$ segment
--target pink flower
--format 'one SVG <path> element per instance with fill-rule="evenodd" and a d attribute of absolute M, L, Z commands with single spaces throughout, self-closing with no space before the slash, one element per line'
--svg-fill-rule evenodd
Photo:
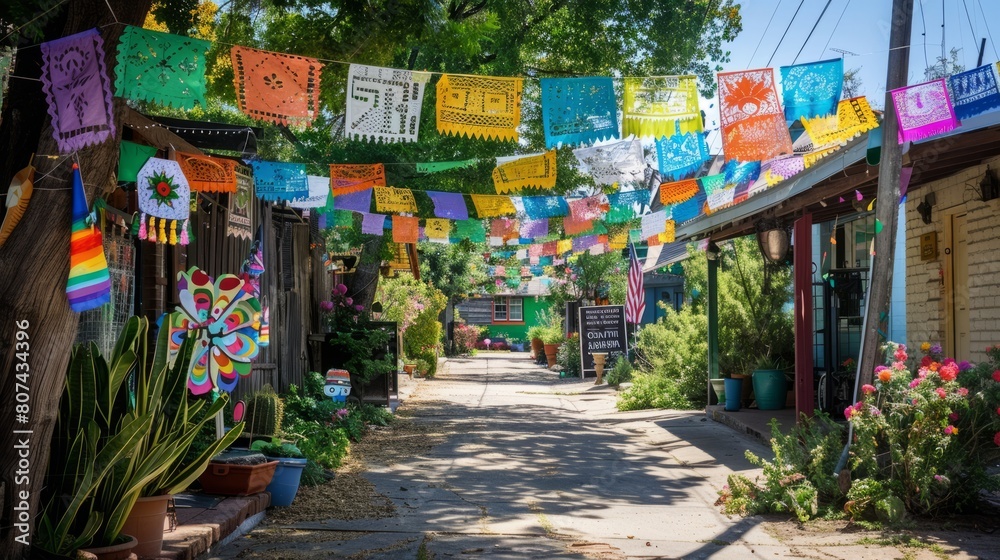
<path fill-rule="evenodd" d="M 953 422 L 957 421 L 959 419 L 959 415 L 955 412 L 953 412 L 949 414 L 949 420 Z"/>
<path fill-rule="evenodd" d="M 864 384 L 861 389 L 864 394 L 869 395 L 875 392 L 876 392 L 876 388 L 872 385 L 868 384 Z"/>
<path fill-rule="evenodd" d="M 348 305 L 353 305 L 353 299 L 349 297 L 348 297 L 346 298 L 345 299 L 345 303 Z"/>
<path fill-rule="evenodd" d="M 362 307 L 364 306 L 359 304 L 354 306 L 354 310 L 358 312 L 359 312 L 363 311 L 364 307 Z"/>
<path fill-rule="evenodd" d="M 847 406 L 844 411 L 844 415 L 845 419 L 850 420 L 853 415 L 857 412 L 853 406 Z M 997 444 L 1000 445 L 1000 443 Z"/>
<path fill-rule="evenodd" d="M 335 288 L 338 294 L 343 295 L 347 293 L 348 289 L 346 285 L 342 284 L 338 284 Z"/>
<path fill-rule="evenodd" d="M 964 387 L 961 387 L 956 391 L 958 395 L 962 397 L 966 397 L 969 393 L 968 389 Z"/>
<path fill-rule="evenodd" d="M 901 361 L 897 361 L 892 364 L 892 369 L 898 371 L 902 371 L 907 369 L 905 362 Z"/>
<path fill-rule="evenodd" d="M 938 387 L 940 388 L 935 389 L 935 391 L 941 399 L 945 399 L 947 395 L 947 393 L 944 388 Z"/>
<path fill-rule="evenodd" d="M 958 428 L 957 428 L 952 425 L 948 425 L 944 430 L 945 435 L 956 435 L 958 432 Z"/>
<path fill-rule="evenodd" d="M 946 381 L 952 381 L 956 379 L 958 372 L 958 367 L 953 360 L 952 362 L 943 364 L 939 370 L 939 374 L 942 380 Z"/>
<path fill-rule="evenodd" d="M 930 355 L 925 355 L 921 360 L 920 365 L 924 367 L 928 367 L 933 361 L 933 360 Z"/>
<path fill-rule="evenodd" d="M 1000 382 L 1000 370 L 995 370 L 992 375 L 992 377 L 996 382 Z"/>
<path fill-rule="evenodd" d="M 998 446 L 1000 446 L 1000 432 L 997 432 L 994 437 L 994 443 Z"/>
<path fill-rule="evenodd" d="M 924 378 L 930 373 L 930 369 L 927 367 L 920 367 L 918 371 L 918 375 L 920 378 Z"/>
<path fill-rule="evenodd" d="M 913 398 L 911 402 L 911 403 L 913 406 L 917 406 L 919 403 L 918 399 L 917 398 Z"/>
<path fill-rule="evenodd" d="M 971 369 L 972 365 L 970 362 L 964 360 L 958 364 L 959 370 L 959 371 L 963 372 L 968 370 Z"/>
<path fill-rule="evenodd" d="M 894 354 L 897 361 L 905 361 L 907 358 L 907 354 L 904 346 L 901 344 Z"/>
<path fill-rule="evenodd" d="M 911 389 L 916 387 L 923 381 L 922 377 L 920 377 L 913 379 L 909 384 L 909 388 L 912 388 Z"/>
<path fill-rule="evenodd" d="M 949 357 L 950 358 L 945 358 L 942 363 L 945 364 L 955 364 L 956 362 L 954 359 Z"/>
<path fill-rule="evenodd" d="M 869 407 L 870 411 L 873 416 L 880 416 L 881 413 L 879 409 L 873 406 Z"/>
<path fill-rule="evenodd" d="M 325 300 L 327 301 L 323 301 L 319 304 L 321 311 L 328 312 L 329 312 L 333 311 L 334 307 L 334 305 L 332 301 Z"/>
<path fill-rule="evenodd" d="M 887 366 L 883 365 L 879 365 L 875 367 L 874 372 L 876 374 L 880 373 L 882 371 L 889 369 Z"/>

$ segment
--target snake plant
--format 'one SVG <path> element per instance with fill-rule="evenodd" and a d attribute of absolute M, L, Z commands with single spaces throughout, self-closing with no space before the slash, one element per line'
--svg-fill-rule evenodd
<path fill-rule="evenodd" d="M 108 361 L 93 344 L 74 348 L 53 439 L 47 479 L 49 484 L 34 546 L 53 556 L 68 556 L 81 546 L 102 546 L 117 542 L 128 514 L 139 497 L 183 491 L 206 467 L 209 459 L 239 436 L 244 425 L 239 424 L 187 465 L 182 460 L 199 430 L 225 408 L 226 396 L 212 401 L 190 398 L 187 389 L 187 372 L 194 341 L 184 341 L 175 360 L 169 361 L 169 329 L 161 329 L 151 358 L 147 350 L 148 322 L 135 316 L 127 322 Z M 207 405 L 206 414 L 198 414 Z"/>

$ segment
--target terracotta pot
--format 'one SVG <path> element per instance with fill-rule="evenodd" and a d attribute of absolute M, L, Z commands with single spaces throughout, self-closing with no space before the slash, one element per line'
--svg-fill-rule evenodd
<path fill-rule="evenodd" d="M 415 370 L 416 366 L 416 364 L 404 364 L 403 369 L 405 373 L 411 376 L 412 376 Z"/>
<path fill-rule="evenodd" d="M 133 553 L 133 549 L 137 544 L 137 540 L 132 536 L 123 534 L 122 537 L 127 537 L 129 540 L 123 543 L 119 544 L 102 547 L 92 547 L 79 550 L 94 556 L 99 560 L 134 560 L 138 557 Z"/>
<path fill-rule="evenodd" d="M 532 358 L 537 361 L 544 355 L 544 344 L 540 338 L 535 338 L 531 340 Z"/>
<path fill-rule="evenodd" d="M 123 533 L 133 535 L 137 542 L 133 552 L 140 558 L 155 558 L 160 556 L 168 503 L 171 498 L 170 494 L 150 497 L 139 498 L 136 502 L 128 516 L 122 529 Z"/>
<path fill-rule="evenodd" d="M 550 368 L 557 364 L 557 355 L 560 344 L 544 344 L 544 352 L 546 357 L 547 363 Z"/>

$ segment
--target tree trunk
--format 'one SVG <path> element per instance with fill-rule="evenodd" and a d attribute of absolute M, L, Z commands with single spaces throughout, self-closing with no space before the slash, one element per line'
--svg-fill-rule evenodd
<path fill-rule="evenodd" d="M 0 404 L 2 422 L 8 426 L 0 434 L 0 469 L 3 503 L 0 513 L 0 548 L 8 558 L 28 558 L 47 465 L 49 445 L 78 319 L 69 309 L 66 293 L 72 200 L 70 178 L 72 157 L 53 159 L 35 157 L 36 179 L 34 195 L 22 221 L 0 251 L 0 337 L 0 394 L 7 395 Z M 0 153 L 5 154 L 0 179 L 5 185 L 16 170 L 25 166 L 32 151 L 38 154 L 58 154 L 39 81 L 11 80 L 9 106 L 0 131 Z M 118 39 L 125 27 L 114 21 L 141 26 L 152 0 L 110 0 L 110 7 L 102 0 L 84 0 L 67 3 L 67 13 L 48 27 L 44 40 L 51 40 L 100 26 L 105 43 L 107 70 L 113 75 Z M 115 99 L 116 138 L 76 153 L 90 203 L 112 179 L 117 165 L 124 101 Z M 18 56 L 16 75 L 36 77 L 40 66 L 40 49 L 24 49 Z M 15 365 L 24 362 L 29 369 L 27 384 L 15 377 Z M 28 334 L 28 347 L 14 348 L 20 330 Z M 19 393 L 30 395 L 27 403 L 17 403 L 15 396 Z M 27 448 L 23 455 L 14 451 Z"/>

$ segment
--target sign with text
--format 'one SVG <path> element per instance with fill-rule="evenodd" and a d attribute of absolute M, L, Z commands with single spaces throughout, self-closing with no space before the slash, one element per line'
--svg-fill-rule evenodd
<path fill-rule="evenodd" d="M 625 307 L 621 305 L 610 305 L 606 306 L 591 306 L 579 308 L 579 326 L 582 367 L 582 374 L 583 378 L 596 377 L 593 353 L 608 353 L 605 363 L 605 371 L 611 368 L 619 356 L 626 355 L 628 350 L 625 314 Z"/>

